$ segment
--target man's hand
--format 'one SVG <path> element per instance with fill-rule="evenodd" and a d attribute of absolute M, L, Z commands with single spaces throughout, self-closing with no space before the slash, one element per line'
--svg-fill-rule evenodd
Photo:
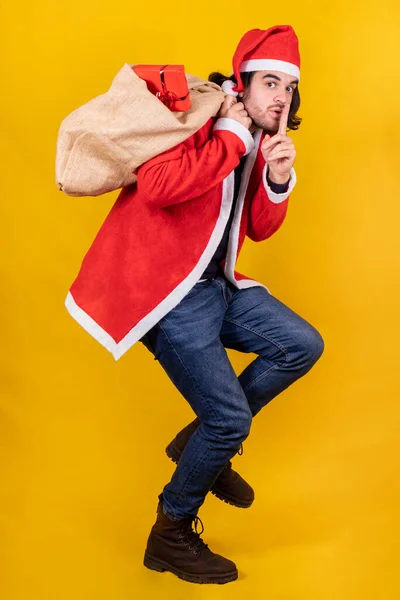
<path fill-rule="evenodd" d="M 264 158 L 269 166 L 269 170 L 268 175 L 271 181 L 278 183 L 286 183 L 289 179 L 290 175 L 290 171 L 293 165 L 295 159 L 296 153 L 292 139 L 286 135 L 287 122 L 290 109 L 290 103 L 284 107 L 281 117 L 278 133 L 272 137 L 266 135 L 261 146 L 261 150 Z"/>
<path fill-rule="evenodd" d="M 235 120 L 240 123 L 249 130 L 252 124 L 252 120 L 245 109 L 243 103 L 237 101 L 236 97 L 227 94 L 222 104 L 217 116 L 220 118 L 230 118 Z"/>

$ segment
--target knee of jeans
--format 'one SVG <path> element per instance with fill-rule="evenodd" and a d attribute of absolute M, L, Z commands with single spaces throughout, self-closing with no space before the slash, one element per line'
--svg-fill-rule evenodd
<path fill-rule="evenodd" d="M 324 350 L 324 341 L 320 333 L 311 325 L 306 331 L 302 343 L 303 349 L 307 356 L 308 362 L 313 365 L 321 356 Z"/>
<path fill-rule="evenodd" d="M 223 436 L 233 441 L 240 443 L 248 437 L 250 430 L 252 422 L 252 414 L 250 410 L 244 411 L 237 415 L 231 420 L 226 421 L 223 427 Z"/>

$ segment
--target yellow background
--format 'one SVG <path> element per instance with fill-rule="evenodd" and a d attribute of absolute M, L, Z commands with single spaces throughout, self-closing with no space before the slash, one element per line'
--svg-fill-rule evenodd
<path fill-rule="evenodd" d="M 354 7 L 349 1 L 264 3 L 212 2 L 175 4 L 89 1 L 42 2 L 3 3 L 1 11 L 1 236 L 3 248 L 1 255 L 0 551 L 0 596 L 6 600 L 123 600 L 134 598 L 266 598 L 273 600 L 398 599 L 399 529 L 399 239 L 399 3 L 367 0 Z M 200 512 L 210 548 L 238 562 L 240 580 L 225 586 L 197 586 L 142 566 L 145 543 L 155 517 L 157 495 L 173 473 L 173 465 L 162 452 L 173 435 L 192 418 L 192 411 L 147 350 L 138 343 L 118 362 L 67 315 L 63 302 L 85 253 L 119 192 L 95 198 L 71 198 L 56 189 L 54 160 L 58 128 L 64 116 L 107 89 L 123 63 L 184 63 L 187 72 L 206 78 L 213 69 L 231 73 L 231 59 L 239 39 L 247 29 L 290 23 L 300 38 L 302 65 L 300 130 L 291 134 L 297 149 L 296 170 L 299 178 L 283 228 L 271 239 L 258 245 L 247 240 L 238 269 L 266 284 L 275 295 L 319 329 L 326 343 L 324 355 L 311 372 L 274 400 L 256 417 L 242 457 L 235 457 L 234 465 L 257 490 L 253 508 L 240 511 L 209 496 Z M 255 357 L 229 352 L 238 373 Z"/>

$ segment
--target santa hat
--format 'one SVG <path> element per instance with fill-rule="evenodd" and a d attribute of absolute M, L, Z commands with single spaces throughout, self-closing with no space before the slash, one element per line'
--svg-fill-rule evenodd
<path fill-rule="evenodd" d="M 291 75 L 300 81 L 300 59 L 298 39 L 292 27 L 288 25 L 277 25 L 267 30 L 253 29 L 244 34 L 238 45 L 233 58 L 233 74 L 237 81 L 237 85 L 231 80 L 223 81 L 222 88 L 225 93 L 236 96 L 245 89 L 240 74 L 242 72 L 266 70 L 275 70 Z"/>

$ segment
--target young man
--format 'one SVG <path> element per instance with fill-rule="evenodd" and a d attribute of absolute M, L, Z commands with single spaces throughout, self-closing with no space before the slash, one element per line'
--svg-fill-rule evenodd
<path fill-rule="evenodd" d="M 231 460 L 249 434 L 252 418 L 271 400 L 310 370 L 323 352 L 323 339 L 315 328 L 272 295 L 263 284 L 234 270 L 246 236 L 258 243 L 269 238 L 279 229 L 285 219 L 290 195 L 296 183 L 294 145 L 286 130 L 298 128 L 300 61 L 297 36 L 291 27 L 283 24 L 266 30 L 252 29 L 241 38 L 233 58 L 233 74 L 229 79 L 215 72 L 226 95 L 218 114 L 182 143 L 144 163 L 137 170 L 137 185 L 124 187 L 90 247 L 65 301 L 70 314 L 118 359 L 139 340 L 152 352 L 197 416 L 167 447 L 167 455 L 178 463 L 172 478 L 159 496 L 156 521 L 150 533 L 144 559 L 145 566 L 160 571 L 168 570 L 193 583 L 224 583 L 238 578 L 235 563 L 212 552 L 192 528 L 199 520 L 197 513 L 209 491 L 234 506 L 248 508 L 254 500 L 254 489 L 232 469 Z M 258 356 L 237 378 L 228 358 L 226 347 Z"/>
<path fill-rule="evenodd" d="M 321 335 L 314 327 L 273 296 L 265 286 L 235 271 L 234 267 L 246 234 L 254 241 L 263 241 L 275 233 L 285 220 L 289 196 L 297 180 L 293 166 L 296 152 L 291 138 L 286 135 L 286 128 L 296 129 L 300 121 L 295 115 L 299 105 L 298 85 L 300 61 L 297 38 L 291 26 L 277 26 L 265 31 L 257 29 L 247 32 L 240 42 L 233 58 L 233 75 L 221 84 L 227 95 L 217 116 L 187 141 L 147 162 L 138 169 L 138 191 L 152 209 L 158 225 L 153 226 L 154 240 L 166 253 L 172 252 L 173 260 L 186 264 L 186 279 L 193 277 L 198 281 L 149 328 L 141 340 L 154 355 L 197 416 L 167 447 L 167 454 L 178 464 L 173 476 L 159 497 L 156 522 L 149 535 L 144 561 L 145 566 L 158 571 L 170 571 L 188 581 L 202 583 L 226 583 L 238 577 L 236 565 L 230 560 L 212 552 L 197 533 L 198 511 L 209 491 L 230 504 L 244 508 L 253 504 L 253 488 L 233 470 L 230 460 L 240 449 L 250 430 L 252 419 L 267 403 L 309 371 L 322 354 L 324 345 Z M 259 356 L 237 377 L 227 356 L 226 347 Z M 184 242 L 180 247 L 181 256 L 175 252 L 179 242 L 164 233 L 173 220 L 178 222 Z M 170 277 L 171 261 L 167 259 L 154 277 Z"/>

